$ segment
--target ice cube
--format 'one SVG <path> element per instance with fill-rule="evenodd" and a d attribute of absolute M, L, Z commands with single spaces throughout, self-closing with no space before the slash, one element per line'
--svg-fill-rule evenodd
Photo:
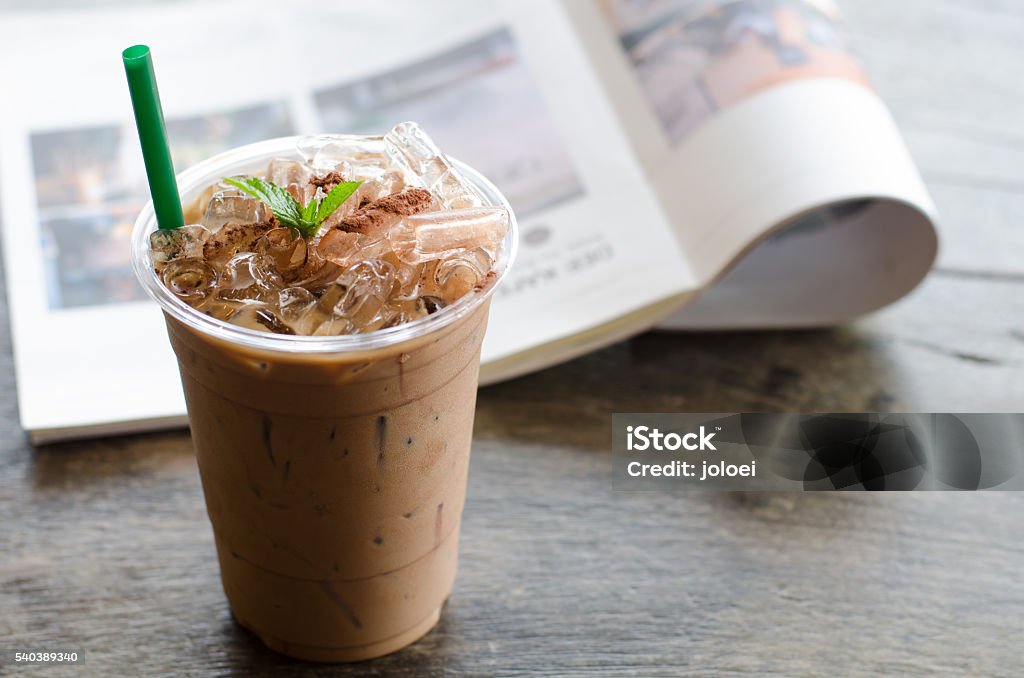
<path fill-rule="evenodd" d="M 317 292 L 325 288 L 332 283 L 340 271 L 340 267 L 336 264 L 325 260 L 312 246 L 308 245 L 307 256 L 305 264 L 294 271 L 289 272 L 282 276 L 287 282 L 288 286 L 301 287 Z"/>
<path fill-rule="evenodd" d="M 319 295 L 314 306 L 309 309 L 305 317 L 307 333 L 319 336 L 351 333 L 352 327 L 350 320 L 343 315 L 337 307 L 346 290 L 345 286 L 336 284 L 332 281 Z"/>
<path fill-rule="evenodd" d="M 266 222 L 269 218 L 269 211 L 264 203 L 235 189 L 216 192 L 211 198 L 207 206 L 202 220 L 204 225 L 212 231 L 216 231 L 227 225 L 239 225 Z"/>
<path fill-rule="evenodd" d="M 198 258 L 176 258 L 165 265 L 161 272 L 161 278 L 166 287 L 174 294 L 181 299 L 193 303 L 205 299 L 211 292 L 218 281 L 218 274 L 210 265 Z"/>
<path fill-rule="evenodd" d="M 394 266 L 385 261 L 373 259 L 359 262 L 341 273 L 336 280 L 336 288 L 341 288 L 341 294 L 334 307 L 334 313 L 350 320 L 356 332 L 373 330 L 388 319 L 387 302 L 393 293 L 396 282 Z"/>
<path fill-rule="evenodd" d="M 395 318 L 399 313 L 392 305 L 384 303 L 379 309 L 374 317 L 370 321 L 358 326 L 354 321 L 353 328 L 358 332 L 366 333 L 378 330 L 392 325 Z"/>
<path fill-rule="evenodd" d="M 386 195 L 402 190 L 405 184 L 405 178 L 404 173 L 395 170 L 391 162 L 391 158 L 385 154 L 379 158 L 371 158 L 357 159 L 347 162 L 345 175 L 347 180 L 354 181 L 380 181 L 390 175 L 399 179 L 402 185 L 395 189 L 386 192 L 381 195 Z"/>
<path fill-rule="evenodd" d="M 374 165 L 348 164 L 345 176 L 347 180 L 354 181 L 371 181 L 379 179 L 390 171 L 387 168 Z"/>
<path fill-rule="evenodd" d="M 404 191 L 407 185 L 403 177 L 399 172 L 392 171 L 388 171 L 373 180 L 372 184 L 375 188 L 376 194 L 373 199 L 375 200 Z"/>
<path fill-rule="evenodd" d="M 170 229 L 159 229 L 150 234 L 150 251 L 154 264 L 163 264 L 177 258 L 201 258 L 205 241 L 210 234 L 208 230 L 202 225 L 187 225 L 178 228 Z"/>
<path fill-rule="evenodd" d="M 278 306 L 281 318 L 293 326 L 299 322 L 314 309 L 318 300 L 313 294 L 304 288 L 298 287 L 289 287 L 280 291 L 278 297 Z"/>
<path fill-rule="evenodd" d="M 234 314 L 231 319 L 232 324 L 250 329 L 278 334 L 294 335 L 295 331 L 281 320 L 273 311 L 263 305 L 254 304 L 243 307 Z"/>
<path fill-rule="evenodd" d="M 221 182 L 217 182 L 208 186 L 196 197 L 187 203 L 183 205 L 183 210 L 185 223 L 200 223 L 203 219 L 209 203 L 213 196 L 219 192 L 230 189 L 230 186 Z"/>
<path fill-rule="evenodd" d="M 437 287 L 438 297 L 450 303 L 462 297 L 475 287 L 481 284 L 493 266 L 493 260 L 488 252 L 481 247 L 474 250 L 457 252 L 440 261 L 434 271 L 433 280 Z"/>
<path fill-rule="evenodd" d="M 281 187 L 286 187 L 293 184 L 298 185 L 305 185 L 313 175 L 312 170 L 304 163 L 282 158 L 273 158 L 267 166 L 266 175 L 267 180 Z"/>
<path fill-rule="evenodd" d="M 355 333 L 354 326 L 350 320 L 341 316 L 334 315 L 326 319 L 322 322 L 313 330 L 312 335 L 317 336 L 330 336 Z"/>
<path fill-rule="evenodd" d="M 229 321 L 236 315 L 238 311 L 251 304 L 250 302 L 222 299 L 215 294 L 210 294 L 206 299 L 196 306 L 200 310 L 207 315 L 223 321 Z"/>
<path fill-rule="evenodd" d="M 333 137 L 326 135 L 311 135 L 300 137 L 296 142 L 296 150 L 302 158 L 304 163 L 310 165 L 320 149 L 331 142 Z"/>
<path fill-rule="evenodd" d="M 431 191 L 445 209 L 455 209 L 481 206 L 484 202 L 478 191 L 466 180 L 419 125 L 411 122 L 397 124 L 384 138 L 384 145 L 392 160 L 418 182 Z"/>
<path fill-rule="evenodd" d="M 297 333 L 289 325 L 283 322 L 279 316 L 268 309 L 260 309 L 255 311 L 256 321 L 269 331 L 276 334 L 294 335 Z"/>
<path fill-rule="evenodd" d="M 398 302 L 413 301 L 419 297 L 427 266 L 423 264 L 410 264 L 395 260 L 396 276 L 396 287 L 392 299 Z M 394 253 L 390 253 L 390 257 L 394 257 Z"/>
<path fill-rule="evenodd" d="M 312 183 L 308 183 L 301 186 L 291 186 L 289 190 L 299 203 L 300 205 L 304 206 L 314 199 L 322 199 L 326 193 L 319 187 Z"/>
<path fill-rule="evenodd" d="M 399 306 L 390 306 L 390 317 L 382 323 L 379 329 L 387 329 L 411 322 L 418 319 L 408 308 L 408 304 L 403 304 Z"/>
<path fill-rule="evenodd" d="M 470 208 L 482 206 L 485 202 L 477 190 L 463 178 L 455 168 L 451 168 L 442 174 L 430 187 L 431 192 L 436 196 L 444 208 L 449 210 Z"/>
<path fill-rule="evenodd" d="M 276 296 L 276 291 L 284 287 L 283 281 L 275 269 L 273 261 L 269 256 L 251 253 L 242 253 L 235 256 L 226 263 L 220 277 L 217 293 L 218 298 L 223 300 L 267 302 Z"/>
<path fill-rule="evenodd" d="M 257 224 L 228 224 L 208 237 L 204 242 L 203 255 L 208 262 L 216 266 L 221 266 L 237 254 L 244 252 L 251 251 L 256 241 L 272 228 L 268 222 Z"/>
<path fill-rule="evenodd" d="M 357 190 L 341 207 L 352 205 L 356 207 L 364 207 L 368 204 L 389 196 L 400 193 L 406 188 L 405 180 L 399 172 L 391 171 L 386 171 L 375 178 L 366 180 Z"/>
<path fill-rule="evenodd" d="M 256 241 L 254 245 L 254 252 L 269 256 L 272 260 L 276 269 L 279 273 L 289 273 L 297 270 L 305 264 L 307 255 L 307 242 L 296 229 L 282 227 L 270 230 Z"/>
<path fill-rule="evenodd" d="M 323 312 L 329 315 L 334 313 L 338 303 L 347 290 L 346 286 L 332 283 L 318 296 L 318 308 Z"/>
<path fill-rule="evenodd" d="M 438 311 L 447 305 L 440 297 L 423 296 L 407 300 L 397 301 L 393 300 L 390 306 L 393 312 L 392 316 L 381 327 L 390 327 L 422 319 Z"/>
<path fill-rule="evenodd" d="M 451 166 L 432 140 L 418 124 L 411 122 L 404 122 L 397 125 L 384 136 L 384 147 L 394 162 L 408 171 L 414 176 L 422 178 L 427 187 Z"/>
<path fill-rule="evenodd" d="M 258 253 L 253 253 L 250 259 L 249 269 L 252 276 L 259 284 L 267 288 L 273 288 L 280 289 L 284 287 L 282 278 L 276 267 L 273 258 L 267 255 L 262 255 Z"/>
<path fill-rule="evenodd" d="M 389 231 L 388 238 L 394 250 L 402 261 L 413 263 L 445 258 L 458 252 L 483 247 L 494 247 L 502 241 L 509 227 L 509 214 L 504 208 L 474 208 L 468 209 L 424 213 L 405 217 Z"/>
<path fill-rule="evenodd" d="M 346 232 L 339 229 L 332 229 L 324 234 L 316 243 L 316 252 L 324 259 L 341 266 L 347 266 L 359 257 L 360 249 L 359 244 L 360 238 L 359 234 Z"/>
<path fill-rule="evenodd" d="M 299 152 L 308 164 L 318 171 L 331 171 L 343 166 L 350 170 L 357 171 L 361 168 L 375 168 L 383 170 L 389 165 L 389 158 L 385 151 L 382 137 L 353 137 L 317 136 L 301 138 L 297 145 Z M 347 176 L 350 172 L 341 172 Z"/>

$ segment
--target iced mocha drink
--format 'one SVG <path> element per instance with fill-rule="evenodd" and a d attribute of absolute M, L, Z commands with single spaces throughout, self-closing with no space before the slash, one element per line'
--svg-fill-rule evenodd
<path fill-rule="evenodd" d="M 181 176 L 189 227 L 157 232 L 144 212 L 137 227 L 135 253 L 140 276 L 164 307 L 171 342 L 178 358 L 209 516 L 213 527 L 224 588 L 236 619 L 276 650 L 302 658 L 327 661 L 359 660 L 386 654 L 417 640 L 435 624 L 455 578 L 460 520 L 465 493 L 481 345 L 491 293 L 507 267 L 514 244 L 514 223 L 505 200 L 474 171 L 452 165 L 416 125 L 405 123 L 382 137 L 322 137 L 279 141 L 233 152 Z"/>

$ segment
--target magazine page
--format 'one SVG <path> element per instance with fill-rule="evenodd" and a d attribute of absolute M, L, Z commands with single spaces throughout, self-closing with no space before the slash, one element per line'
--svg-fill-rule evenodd
<path fill-rule="evenodd" d="M 888 111 L 871 88 L 850 46 L 833 0 L 565 0 L 563 5 L 584 42 L 638 156 L 671 219 L 705 291 L 669 324 L 678 327 L 757 327 L 826 324 L 845 320 L 889 303 L 911 290 L 929 269 L 936 253 L 934 207 Z"/>
<path fill-rule="evenodd" d="M 142 9 L 8 15 L 0 24 L 3 92 L 41 91 L 28 83 L 60 82 L 40 98 L 10 97 L 1 114 L 0 166 L 4 245 L 23 426 L 39 439 L 181 421 L 185 406 L 161 315 L 133 278 L 128 259 L 128 234 L 146 195 L 144 172 L 119 54 L 123 47 L 140 41 L 152 46 L 177 170 L 233 146 L 279 136 L 324 132 L 379 133 L 406 119 L 419 121 L 447 152 L 483 171 L 507 194 L 518 216 L 523 241 L 514 271 L 495 299 L 483 360 L 489 363 L 585 331 L 693 288 L 695 279 L 580 50 L 560 50 L 558 60 L 543 51 L 545 39 L 576 44 L 565 20 L 547 22 L 545 36 L 535 36 L 500 4 L 453 0 L 445 2 L 335 3 L 203 2 L 204 24 L 196 26 L 184 3 Z M 26 63 L 17 57 L 35 50 L 61 50 L 75 58 Z M 226 41 L 216 28 L 228 22 L 234 27 Z"/>

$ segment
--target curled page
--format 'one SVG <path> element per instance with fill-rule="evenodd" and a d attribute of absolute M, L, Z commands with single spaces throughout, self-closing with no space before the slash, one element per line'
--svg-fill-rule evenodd
<path fill-rule="evenodd" d="M 675 328 L 738 328 L 824 325 L 842 322 L 890 303 L 910 291 L 928 272 L 936 254 L 935 209 L 891 116 L 870 85 L 853 52 L 833 0 L 666 0 L 642 3 L 629 0 L 604 0 L 594 3 L 565 0 L 566 7 L 666 212 L 703 290 L 696 301 L 663 324 Z"/>

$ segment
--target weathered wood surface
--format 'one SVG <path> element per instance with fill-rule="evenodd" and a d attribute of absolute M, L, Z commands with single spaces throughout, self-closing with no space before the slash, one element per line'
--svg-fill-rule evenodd
<path fill-rule="evenodd" d="M 848 0 L 844 4 L 875 82 L 888 98 L 945 216 L 940 270 L 908 299 L 866 320 L 836 331 L 640 337 L 557 368 L 481 391 L 457 590 L 438 629 L 412 648 L 373 663 L 327 668 L 292 662 L 272 654 L 231 622 L 219 584 L 214 551 L 188 437 L 172 433 L 30 449 L 18 427 L 6 317 L 0 321 L 0 650 L 52 647 L 82 649 L 87 662 L 72 669 L 39 669 L 39 675 L 510 675 L 912 675 L 1019 675 L 1024 633 L 1024 494 L 765 495 L 614 493 L 610 490 L 609 415 L 612 411 L 877 410 L 908 411 L 1019 411 L 1024 403 L 1024 182 L 1024 90 L 1010 72 L 1024 54 L 1024 3 L 992 0 Z"/>

